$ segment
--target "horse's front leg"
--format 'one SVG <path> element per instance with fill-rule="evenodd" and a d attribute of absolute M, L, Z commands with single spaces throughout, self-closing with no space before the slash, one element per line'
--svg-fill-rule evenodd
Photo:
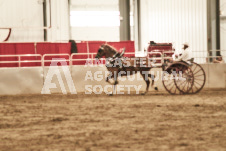
<path fill-rule="evenodd" d="M 112 85 L 117 85 L 118 83 L 117 78 L 114 77 L 114 74 L 113 77 L 110 73 L 106 78 L 105 81 Z M 109 81 L 111 80 L 109 79 L 114 79 L 114 82 L 113 83 Z"/>
<path fill-rule="evenodd" d="M 106 77 L 105 81 L 109 83 L 110 84 L 114 84 L 112 83 L 108 80 L 112 79 L 112 74 L 110 74 Z"/>
<path fill-rule="evenodd" d="M 114 76 L 114 82 L 115 80 L 113 87 L 113 94 L 116 94 L 116 86 L 118 83 L 118 79 L 117 81 L 118 77 L 118 73 L 120 73 L 118 71 L 113 74 Z"/>
<path fill-rule="evenodd" d="M 111 84 L 113 84 L 108 80 L 113 79 L 114 79 L 113 88 L 112 94 L 109 95 L 112 96 L 114 94 L 116 94 L 116 86 L 118 83 L 118 79 L 117 81 L 118 77 L 118 71 L 114 71 L 114 73 L 111 72 L 106 78 L 106 82 L 107 82 Z"/>

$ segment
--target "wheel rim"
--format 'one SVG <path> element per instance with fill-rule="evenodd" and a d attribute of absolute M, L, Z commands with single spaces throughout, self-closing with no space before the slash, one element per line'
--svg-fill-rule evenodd
<path fill-rule="evenodd" d="M 175 84 L 178 90 L 183 94 L 188 94 L 192 89 L 194 82 L 194 76 L 192 71 L 189 67 L 184 65 L 180 65 L 178 68 L 177 75 L 175 79 Z"/>
<path fill-rule="evenodd" d="M 194 62 L 192 66 L 191 67 L 192 72 L 193 70 L 194 80 L 194 84 L 192 88 L 189 92 L 190 93 L 194 94 L 200 92 L 203 88 L 205 84 L 206 80 L 206 75 L 204 70 L 199 64 L 195 63 Z"/>
<path fill-rule="evenodd" d="M 176 86 L 175 81 L 175 74 L 174 76 L 173 71 L 176 71 L 177 69 L 176 67 L 172 67 L 170 70 L 170 73 L 166 72 L 163 72 L 162 79 L 163 85 L 164 87 L 170 94 L 175 95 L 181 94 L 181 93 Z"/>

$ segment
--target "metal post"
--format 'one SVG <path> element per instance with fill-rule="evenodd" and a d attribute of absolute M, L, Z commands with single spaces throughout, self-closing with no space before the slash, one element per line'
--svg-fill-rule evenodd
<path fill-rule="evenodd" d="M 47 5 L 46 0 L 43 0 L 43 26 L 46 27 L 47 27 L 47 10 L 46 12 L 47 8 Z M 44 32 L 44 41 L 47 41 L 47 30 L 45 27 Z"/>
<path fill-rule="evenodd" d="M 136 51 L 140 51 L 142 50 L 141 47 L 141 19 L 140 4 L 140 0 L 133 0 L 134 2 L 134 35 L 135 45 L 135 49 Z"/>
<path fill-rule="evenodd" d="M 71 39 L 72 38 L 71 33 L 71 26 L 70 21 L 71 23 L 70 19 L 71 5 L 71 0 L 68 0 L 68 14 L 69 28 L 69 39 Z"/>
<path fill-rule="evenodd" d="M 217 50 L 218 50 L 222 49 L 220 47 L 221 44 L 220 43 L 220 0 L 216 0 L 216 46 Z M 219 56 L 221 55 L 221 52 L 219 51 L 216 52 L 218 57 Z"/>
<path fill-rule="evenodd" d="M 123 41 L 132 39 L 130 37 L 130 0 L 119 0 L 120 17 L 120 40 Z"/>
<path fill-rule="evenodd" d="M 208 52 L 211 58 L 213 56 L 219 56 L 221 52 L 216 50 L 220 50 L 220 3 L 219 1 L 221 0 L 207 0 L 207 25 L 208 43 Z M 212 61 L 212 59 L 209 60 Z"/>
<path fill-rule="evenodd" d="M 138 23 L 137 24 L 138 28 L 137 26 L 138 30 L 138 46 L 140 52 L 142 48 L 141 45 L 142 41 L 141 43 L 142 39 L 141 41 L 141 17 L 140 4 L 140 0 L 137 0 L 137 7 L 136 5 L 137 9 L 137 19 Z"/>

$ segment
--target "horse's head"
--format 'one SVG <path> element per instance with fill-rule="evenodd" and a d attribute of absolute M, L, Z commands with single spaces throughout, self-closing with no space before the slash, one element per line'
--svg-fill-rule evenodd
<path fill-rule="evenodd" d="M 98 49 L 98 51 L 95 57 L 95 58 L 99 59 L 103 57 L 104 55 L 105 57 L 106 52 L 105 54 L 105 50 L 104 45 L 100 45 L 102 46 Z"/>
<path fill-rule="evenodd" d="M 95 58 L 98 58 L 99 59 L 103 57 L 107 58 L 112 57 L 116 54 L 117 54 L 117 53 L 116 49 L 109 45 L 105 44 L 103 46 L 102 44 L 98 50 L 97 54 L 96 54 Z"/>

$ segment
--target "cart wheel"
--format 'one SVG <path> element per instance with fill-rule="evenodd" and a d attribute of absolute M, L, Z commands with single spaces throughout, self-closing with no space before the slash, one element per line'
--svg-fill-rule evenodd
<path fill-rule="evenodd" d="M 176 67 L 171 67 L 172 68 L 168 69 L 168 72 L 164 71 L 162 77 L 162 79 L 163 85 L 168 92 L 173 95 L 176 95 L 181 94 L 181 90 L 180 92 L 176 86 L 175 81 L 175 74 L 176 76 L 175 72 L 177 72 L 178 68 Z"/>
<path fill-rule="evenodd" d="M 203 88 L 205 84 L 206 80 L 206 75 L 204 69 L 198 64 L 194 62 L 193 61 L 191 68 L 192 72 L 193 70 L 194 80 L 194 84 L 192 88 L 189 92 L 189 93 L 194 94 L 195 94 L 201 91 Z"/>
<path fill-rule="evenodd" d="M 183 94 L 187 94 L 192 90 L 194 83 L 194 76 L 192 70 L 189 66 L 181 65 L 179 66 L 178 67 L 179 71 L 177 71 L 177 75 L 175 79 L 175 84 L 178 90 Z"/>

